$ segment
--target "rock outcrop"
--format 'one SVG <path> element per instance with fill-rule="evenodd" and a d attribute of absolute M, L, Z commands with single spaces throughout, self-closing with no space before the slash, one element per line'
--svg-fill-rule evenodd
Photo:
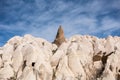
<path fill-rule="evenodd" d="M 2 47 L 0 47 L 0 80 L 120 80 L 120 37 L 114 37 L 110 36 L 107 38 L 100 39 L 96 37 L 92 36 L 86 36 L 76 35 L 66 40 L 66 43 L 62 42 L 54 44 L 47 41 L 41 38 L 36 38 L 30 35 L 26 35 L 23 37 L 16 36 L 12 38 Z M 61 39 L 59 33 L 58 34 L 58 40 L 62 40 Z M 65 41 L 65 40 L 62 33 L 62 35 L 63 41 Z"/>
<path fill-rule="evenodd" d="M 53 43 L 57 45 L 58 47 L 64 42 L 66 42 L 64 35 L 64 32 L 61 25 L 60 25 L 55 39 Z"/>

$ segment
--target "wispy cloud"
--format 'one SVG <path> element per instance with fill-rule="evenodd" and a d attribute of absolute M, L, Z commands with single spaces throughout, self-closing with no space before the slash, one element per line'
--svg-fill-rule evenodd
<path fill-rule="evenodd" d="M 66 37 L 69 37 L 75 34 L 90 34 L 99 36 L 99 35 L 103 33 L 103 31 L 108 30 L 115 28 L 115 30 L 120 28 L 120 22 L 119 24 L 120 18 L 120 14 L 119 16 L 120 10 L 120 6 L 119 8 L 120 2 L 119 0 L 58 0 L 60 1 L 54 0 L 19 0 L 0 0 L 0 40 L 2 41 L 4 40 L 5 41 L 9 39 L 11 37 L 15 35 L 18 35 L 31 34 L 35 36 L 42 37 L 50 41 L 53 41 L 54 38 L 58 27 L 60 25 L 62 25 L 64 29 Z M 108 35 L 112 32 L 108 32 L 107 35 Z M 3 32 L 6 32 L 6 34 L 4 33 L 3 35 Z"/>

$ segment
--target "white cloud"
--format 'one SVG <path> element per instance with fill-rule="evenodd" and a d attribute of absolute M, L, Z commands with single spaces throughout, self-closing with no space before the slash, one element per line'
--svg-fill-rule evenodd
<path fill-rule="evenodd" d="M 119 21 L 117 21 L 108 17 L 105 17 L 102 22 L 102 26 L 101 27 L 100 26 L 101 30 L 105 30 L 113 28 L 120 28 L 120 24 Z"/>
<path fill-rule="evenodd" d="M 71 35 L 78 34 L 88 34 L 95 33 L 100 31 L 109 29 L 114 27 L 117 28 L 120 26 L 119 21 L 117 21 L 113 19 L 108 16 L 102 19 L 100 23 L 101 23 L 100 27 L 97 22 L 99 20 L 95 17 L 100 14 L 105 14 L 109 12 L 109 8 L 114 7 L 112 8 L 117 8 L 119 7 L 117 2 L 109 3 L 113 6 L 111 6 L 103 0 L 94 0 L 89 2 L 84 5 L 76 4 L 78 3 L 73 3 L 72 1 L 68 2 L 63 1 L 65 0 L 56 1 L 54 0 L 49 3 L 44 0 L 35 0 L 34 6 L 32 2 L 32 4 L 26 3 L 22 1 L 17 2 L 19 1 L 14 0 L 14 5 L 12 5 L 10 9 L 13 11 L 9 11 L 13 18 L 15 17 L 19 17 L 24 20 L 20 21 L 18 19 L 18 21 L 14 23 L 9 25 L 7 24 L 0 24 L 0 28 L 3 28 L 10 31 L 19 30 L 23 31 L 24 32 L 20 34 L 24 34 L 29 33 L 35 36 L 43 37 L 44 38 L 51 41 L 53 40 L 56 34 L 57 29 L 59 25 L 62 25 L 66 34 L 67 37 L 70 37 Z M 28 13 L 27 10 L 30 10 Z M 12 4 L 12 3 L 13 2 L 9 3 Z M 17 9 L 17 10 L 14 9 L 18 8 Z M 29 23 L 26 22 L 28 21 Z M 115 5 L 116 4 L 118 5 Z"/>

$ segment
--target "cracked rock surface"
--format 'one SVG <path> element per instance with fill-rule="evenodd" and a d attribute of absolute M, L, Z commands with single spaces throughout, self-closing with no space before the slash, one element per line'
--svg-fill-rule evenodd
<path fill-rule="evenodd" d="M 78 35 L 72 36 L 72 37 L 68 39 L 59 46 L 55 44 L 48 42 L 48 41 L 41 38 L 37 38 L 30 35 L 26 35 L 23 37 L 16 36 L 12 38 L 2 47 L 0 47 L 0 80 L 120 80 L 120 37 L 114 37 L 110 36 L 106 38 L 99 39 L 99 38 L 93 36 L 89 36 L 85 35 L 85 36 Z"/>

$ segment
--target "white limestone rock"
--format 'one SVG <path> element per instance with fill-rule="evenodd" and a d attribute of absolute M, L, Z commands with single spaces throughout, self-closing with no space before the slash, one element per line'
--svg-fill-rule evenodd
<path fill-rule="evenodd" d="M 6 63 L 5 61 L 4 66 L 4 67 L 0 69 L 0 79 L 2 80 L 2 79 L 4 80 L 11 79 L 9 78 L 14 77 L 14 73 L 12 68 L 7 61 Z"/>
<path fill-rule="evenodd" d="M 119 67 L 120 61 L 120 37 L 115 36 L 115 37 L 110 36 L 107 38 L 100 39 L 96 37 L 87 35 L 83 36 L 81 35 L 77 35 L 73 36 L 69 39 L 66 39 L 66 42 L 63 42 L 59 47 L 55 44 L 51 43 L 46 40 L 41 38 L 37 38 L 28 34 L 23 37 L 21 37 L 17 36 L 12 38 L 2 47 L 0 47 L 0 80 L 119 80 L 120 78 L 120 65 Z"/>

